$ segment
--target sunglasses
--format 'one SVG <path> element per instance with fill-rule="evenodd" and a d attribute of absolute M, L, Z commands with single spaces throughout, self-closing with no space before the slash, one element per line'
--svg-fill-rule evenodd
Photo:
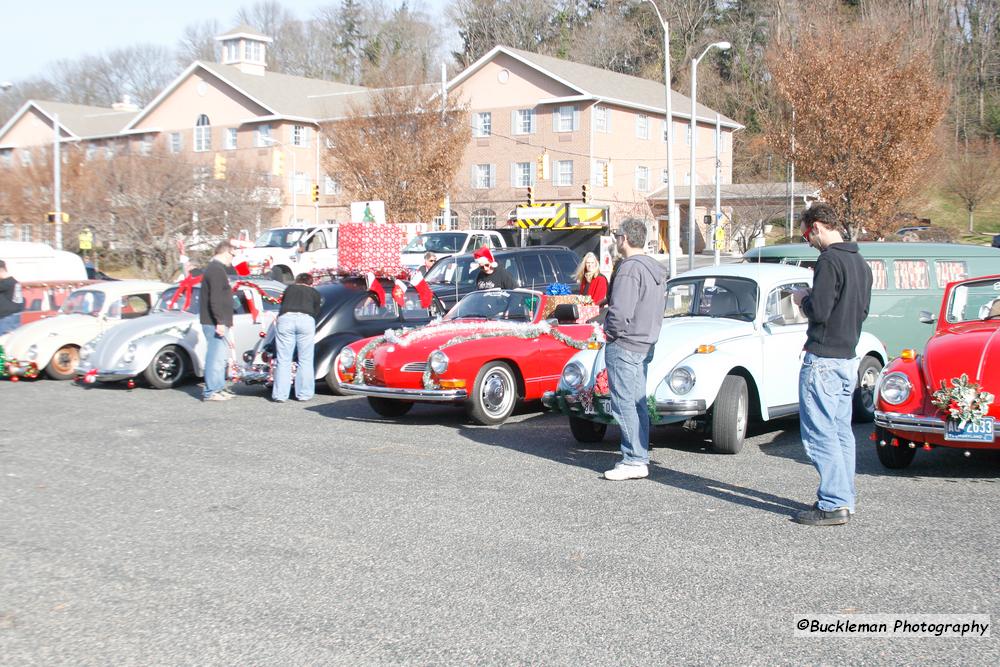
<path fill-rule="evenodd" d="M 811 238 L 813 231 L 813 227 L 809 226 L 804 229 L 802 235 L 804 239 L 807 243 L 811 243 Z"/>

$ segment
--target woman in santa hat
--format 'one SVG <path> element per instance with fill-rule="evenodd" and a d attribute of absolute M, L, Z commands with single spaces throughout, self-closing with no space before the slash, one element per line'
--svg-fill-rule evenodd
<path fill-rule="evenodd" d="M 514 277 L 496 262 L 492 253 L 488 247 L 485 246 L 474 252 L 474 261 L 472 268 L 479 268 L 476 280 L 476 290 L 484 290 L 497 288 L 504 289 L 513 289 L 517 286 Z"/>

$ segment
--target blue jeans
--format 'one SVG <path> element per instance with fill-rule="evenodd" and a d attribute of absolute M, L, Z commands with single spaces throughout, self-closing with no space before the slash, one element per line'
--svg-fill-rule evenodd
<path fill-rule="evenodd" d="M 653 345 L 646 354 L 631 351 L 621 347 L 612 342 L 605 347 L 605 361 L 608 372 L 611 411 L 620 428 L 621 438 L 622 463 L 629 465 L 647 465 L 649 461 L 648 447 L 649 443 L 650 420 L 648 410 L 646 390 L 647 369 L 654 352 Z"/>
<path fill-rule="evenodd" d="M 298 401 L 309 400 L 314 395 L 315 387 L 313 358 L 314 352 L 315 320 L 310 314 L 291 312 L 282 315 L 278 318 L 276 326 L 276 341 L 277 361 L 272 392 L 272 398 L 276 400 L 288 400 L 291 381 L 291 367 L 293 355 L 297 350 L 298 363 L 295 379 L 295 393 Z"/>
<path fill-rule="evenodd" d="M 21 322 L 21 312 L 17 312 L 0 318 L 0 335 L 6 334 L 20 326 Z"/>
<path fill-rule="evenodd" d="M 855 485 L 856 445 L 851 423 L 854 391 L 860 362 L 860 358 L 844 359 L 819 357 L 807 352 L 804 357 L 799 380 L 801 438 L 807 455 L 819 473 L 820 482 L 817 494 L 819 510 L 828 511 L 845 507 L 852 511 L 855 507 Z"/>
<path fill-rule="evenodd" d="M 202 329 L 207 345 L 204 377 L 205 383 L 203 394 L 203 398 L 208 398 L 226 387 L 226 366 L 229 355 L 229 345 L 227 337 L 216 336 L 215 326 L 202 324 Z"/>

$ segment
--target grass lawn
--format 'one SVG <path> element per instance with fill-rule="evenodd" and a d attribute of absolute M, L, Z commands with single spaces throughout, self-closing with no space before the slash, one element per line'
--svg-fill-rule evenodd
<path fill-rule="evenodd" d="M 994 234 L 1000 233 L 1000 201 L 994 201 L 980 206 L 975 213 L 975 234 L 968 233 L 968 213 L 958 198 L 939 190 L 926 193 L 924 206 L 914 208 L 913 213 L 919 217 L 931 219 L 933 225 L 955 229 L 959 234 L 958 240 L 964 243 L 983 244 L 989 245 Z"/>

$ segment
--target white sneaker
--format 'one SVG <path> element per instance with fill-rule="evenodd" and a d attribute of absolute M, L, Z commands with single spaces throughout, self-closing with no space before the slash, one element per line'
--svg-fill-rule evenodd
<path fill-rule="evenodd" d="M 630 464 L 618 463 L 612 470 L 608 470 L 604 474 L 605 479 L 613 481 L 621 481 L 633 479 L 640 479 L 648 477 L 648 466 L 644 464 Z"/>

